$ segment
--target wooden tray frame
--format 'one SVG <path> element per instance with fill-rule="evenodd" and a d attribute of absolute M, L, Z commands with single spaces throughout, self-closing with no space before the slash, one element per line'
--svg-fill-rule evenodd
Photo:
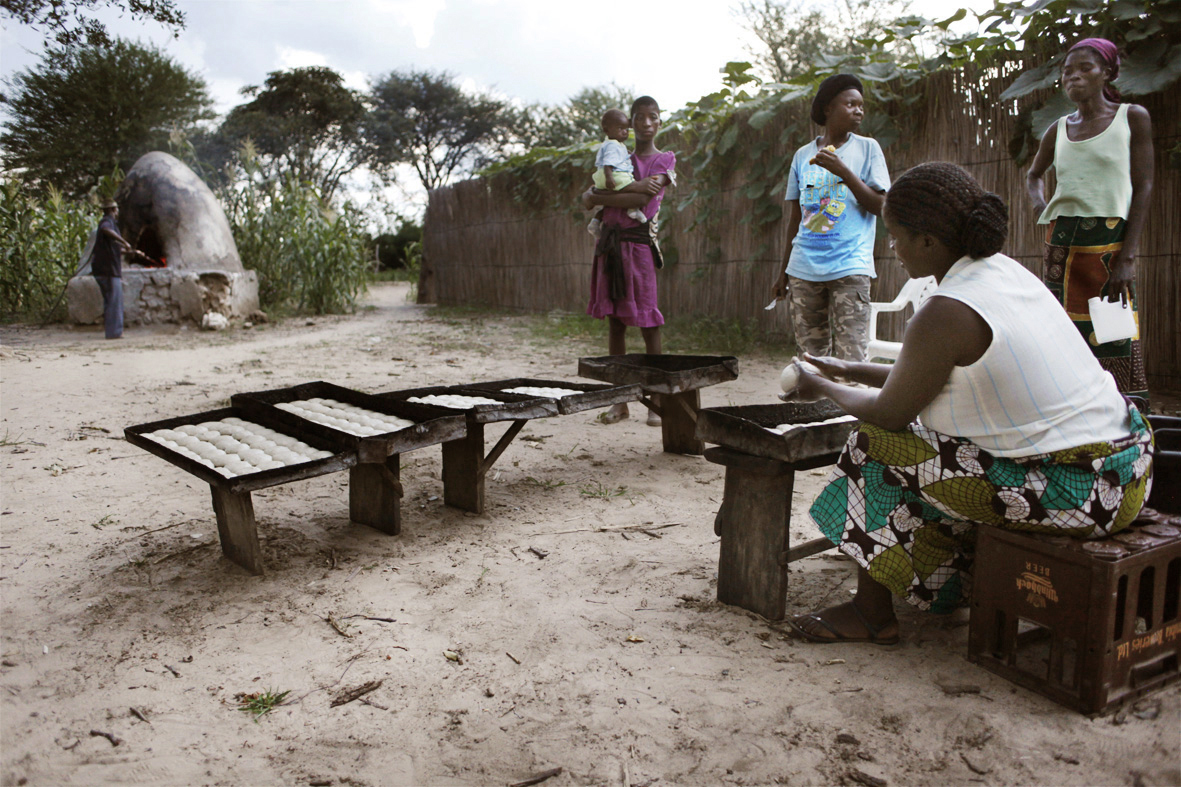
<path fill-rule="evenodd" d="M 476 395 L 469 386 L 431 386 L 412 389 L 406 389 L 376 394 L 380 398 L 403 402 L 429 408 L 441 414 L 464 414 L 470 424 L 484 424 L 503 421 L 524 421 L 558 415 L 557 400 L 494 391 L 480 390 L 479 395 L 503 402 L 498 405 L 476 405 L 465 410 L 407 402 L 408 397 L 434 395 Z"/>
<path fill-rule="evenodd" d="M 214 486 L 236 494 L 323 475 L 352 467 L 357 463 L 356 453 L 317 430 L 302 431 L 262 411 L 250 411 L 238 406 L 224 408 L 127 427 L 124 431 L 125 438 L 131 443 L 177 466 Z M 288 466 L 228 478 L 201 464 L 143 436 L 156 430 L 225 419 L 229 417 L 237 417 L 301 440 L 319 450 L 332 451 L 332 456 Z"/>
<path fill-rule="evenodd" d="M 617 385 L 640 384 L 646 393 L 677 394 L 733 380 L 738 377 L 738 358 L 731 356 L 721 356 L 627 354 L 582 358 L 578 359 L 578 375 Z"/>
<path fill-rule="evenodd" d="M 460 387 L 466 390 L 500 392 L 508 388 L 524 386 L 562 388 L 579 391 L 582 393 L 567 395 L 556 399 L 559 414 L 566 415 L 628 402 L 640 401 L 642 397 L 642 387 L 638 384 L 610 385 L 529 378 L 514 378 L 503 380 L 476 383 Z"/>
<path fill-rule="evenodd" d="M 818 411 L 817 404 L 785 404 L 753 405 L 704 408 L 698 414 L 697 437 L 703 441 L 733 449 L 747 454 L 790 462 L 800 462 L 812 457 L 840 451 L 853 430 L 859 425 L 858 420 L 796 430 L 780 435 L 768 431 L 765 427 L 791 422 L 808 408 Z M 841 414 L 841 410 L 833 405 L 834 411 L 827 408 L 817 413 L 821 419 Z"/>
<path fill-rule="evenodd" d="M 231 398 L 231 403 L 247 412 L 259 413 L 302 433 L 316 433 L 358 452 L 359 462 L 379 462 L 386 457 L 464 437 L 467 429 L 467 419 L 462 411 L 439 412 L 439 408 L 364 393 L 323 381 L 315 381 L 285 388 L 235 394 Z M 276 407 L 280 403 L 304 400 L 316 397 L 333 399 L 384 414 L 412 420 L 416 424 L 395 431 L 373 436 L 357 436 L 315 422 Z"/>

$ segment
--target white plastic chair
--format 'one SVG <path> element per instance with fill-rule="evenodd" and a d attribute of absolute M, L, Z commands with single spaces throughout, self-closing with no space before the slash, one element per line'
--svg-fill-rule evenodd
<path fill-rule="evenodd" d="M 879 313 L 903 311 L 911 303 L 917 311 L 921 304 L 937 289 L 937 282 L 933 276 L 907 280 L 896 297 L 890 303 L 870 303 L 871 310 L 868 333 L 870 340 L 868 344 L 867 357 L 870 361 L 880 360 L 893 361 L 898 358 L 902 343 L 877 339 L 877 321 Z"/>

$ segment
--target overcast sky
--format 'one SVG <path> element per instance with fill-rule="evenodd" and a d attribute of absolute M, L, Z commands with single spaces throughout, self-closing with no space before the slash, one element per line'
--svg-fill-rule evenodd
<path fill-rule="evenodd" d="M 137 21 L 106 12 L 98 14 L 113 35 L 153 43 L 207 82 L 219 115 L 242 101 L 241 88 L 262 83 L 270 71 L 320 64 L 341 72 L 349 86 L 365 90 L 370 78 L 409 68 L 451 72 L 468 89 L 487 90 L 524 103 L 560 104 L 583 88 L 613 84 L 656 97 L 664 110 L 675 110 L 721 87 L 720 69 L 730 60 L 750 60 L 748 45 L 753 39 L 734 13 L 739 0 L 650 0 L 642 4 L 575 2 L 563 0 L 177 0 L 187 22 L 176 38 L 158 23 Z M 0 79 L 38 64 L 45 36 L 0 15 Z M 958 8 L 941 0 L 912 0 L 913 12 L 939 18 Z M 991 0 L 966 0 L 969 8 L 991 8 Z M 412 203 L 422 202 L 409 180 L 406 196 Z"/>
<path fill-rule="evenodd" d="M 747 37 L 726 0 L 653 0 L 642 5 L 532 0 L 180 0 L 187 26 L 174 40 L 161 25 L 103 16 L 113 34 L 153 42 L 207 81 L 220 113 L 242 100 L 238 92 L 243 86 L 261 83 L 270 71 L 309 65 L 326 65 L 343 74 L 352 87 L 364 88 L 366 78 L 410 67 L 453 72 L 468 87 L 487 89 L 526 102 L 560 103 L 585 86 L 616 84 L 655 96 L 669 110 L 714 90 L 720 83 L 719 69 L 728 61 L 748 58 L 743 45 Z M 0 36 L 0 73 L 6 76 L 37 63 L 43 36 L 6 20 Z M 628 14 L 635 7 L 644 9 L 640 16 Z"/>
<path fill-rule="evenodd" d="M 665 110 L 675 110 L 721 86 L 719 70 L 728 61 L 750 59 L 746 45 L 752 40 L 735 15 L 736 0 L 651 0 L 642 4 L 575 2 L 564 0 L 178 0 L 187 24 L 175 40 L 162 26 L 107 14 L 100 16 L 114 35 L 153 42 L 206 80 L 220 114 L 241 101 L 240 88 L 262 83 L 270 71 L 310 65 L 326 65 L 343 74 L 351 87 L 365 88 L 367 78 L 409 68 L 450 71 L 467 87 L 490 90 L 522 102 L 561 103 L 583 87 L 615 84 L 657 97 Z M 0 77 L 36 64 L 44 37 L 5 18 L 0 34 Z M 947 15 L 957 7 L 938 0 L 913 0 L 915 13 Z M 969 7 L 990 7 L 990 0 L 969 0 Z"/>

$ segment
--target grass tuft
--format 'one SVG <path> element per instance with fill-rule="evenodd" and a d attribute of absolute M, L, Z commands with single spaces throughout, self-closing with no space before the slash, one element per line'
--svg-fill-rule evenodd
<path fill-rule="evenodd" d="M 270 689 L 261 692 L 247 693 L 240 693 L 235 696 L 239 704 L 239 710 L 252 714 L 256 722 L 262 717 L 283 704 L 290 691 L 276 692 Z"/>
<path fill-rule="evenodd" d="M 580 487 L 579 494 L 585 497 L 604 499 L 626 496 L 628 491 L 626 486 L 620 486 L 613 488 L 604 485 L 598 481 L 594 481 Z"/>

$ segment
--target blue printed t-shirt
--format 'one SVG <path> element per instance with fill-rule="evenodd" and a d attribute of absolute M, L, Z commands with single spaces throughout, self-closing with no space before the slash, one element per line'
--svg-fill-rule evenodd
<path fill-rule="evenodd" d="M 799 200 L 801 212 L 800 228 L 793 242 L 787 273 L 799 279 L 822 282 L 853 275 L 876 276 L 872 254 L 876 231 L 876 216 L 859 204 L 851 191 L 832 173 L 818 165 L 807 162 L 819 152 L 818 138 L 795 152 L 791 166 L 785 200 Z M 890 184 L 888 170 L 880 145 L 872 138 L 852 134 L 835 153 L 873 191 L 886 191 Z"/>
<path fill-rule="evenodd" d="M 616 172 L 632 173 L 634 169 L 628 150 L 622 143 L 614 139 L 607 139 L 602 143 L 597 152 L 595 166 L 599 168 L 606 166 L 612 166 Z"/>

